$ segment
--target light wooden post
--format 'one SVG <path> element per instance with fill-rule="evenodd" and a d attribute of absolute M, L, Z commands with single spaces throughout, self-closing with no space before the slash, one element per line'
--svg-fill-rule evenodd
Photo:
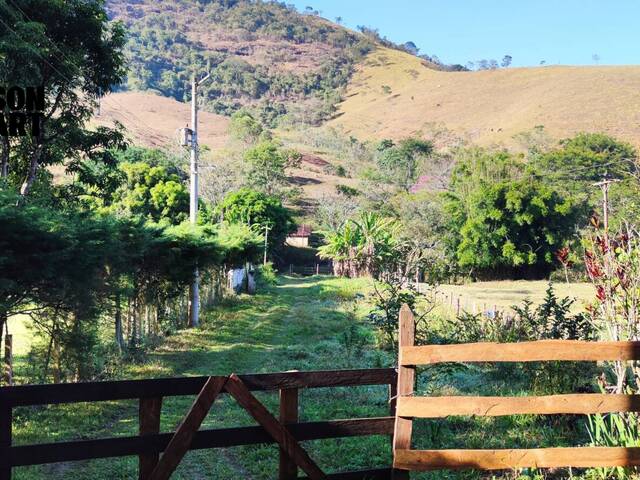
<path fill-rule="evenodd" d="M 161 415 L 162 397 L 157 398 L 141 398 L 139 404 L 139 432 L 141 436 L 160 433 L 160 423 Z M 139 455 L 139 480 L 147 480 L 155 468 L 159 460 L 159 453 L 151 453 L 149 454 L 143 454 Z"/>
<path fill-rule="evenodd" d="M 414 346 L 415 340 L 415 328 L 414 317 L 408 305 L 404 304 L 400 310 L 399 319 L 399 331 L 398 335 L 399 347 L 399 352 L 397 394 L 399 397 L 412 395 L 414 391 L 415 375 L 415 366 L 403 366 L 402 358 L 403 352 L 403 347 L 409 347 Z M 411 445 L 412 427 L 412 418 L 404 418 L 396 416 L 395 420 L 393 444 L 394 464 L 396 450 L 403 450 L 410 449 Z M 393 480 L 403 480 L 409 478 L 409 472 L 394 469 L 392 475 Z"/>
<path fill-rule="evenodd" d="M 298 388 L 291 388 L 289 389 L 282 389 L 279 391 L 280 401 L 280 406 L 279 417 L 280 423 L 284 425 L 298 422 L 299 403 Z M 281 447 L 279 457 L 279 480 L 296 480 L 298 471 L 297 465 Z"/>
<path fill-rule="evenodd" d="M 0 480 L 11 480 L 11 466 L 8 464 L 10 457 L 8 450 L 11 446 L 12 440 L 12 406 L 4 404 L 0 406 Z"/>

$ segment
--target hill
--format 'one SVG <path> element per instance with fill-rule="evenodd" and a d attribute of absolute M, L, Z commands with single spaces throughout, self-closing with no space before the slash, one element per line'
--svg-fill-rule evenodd
<path fill-rule="evenodd" d="M 364 139 L 397 138 L 443 126 L 475 143 L 487 145 L 497 142 L 513 143 L 513 135 L 540 125 L 554 138 L 562 138 L 580 131 L 602 131 L 640 146 L 640 66 L 551 66 L 535 68 L 519 68 L 466 72 L 444 72 L 425 67 L 421 59 L 396 50 L 379 47 L 365 58 L 350 82 L 344 101 L 340 104 L 337 117 L 328 124 L 343 128 L 345 132 Z"/>
<path fill-rule="evenodd" d="M 119 92 L 105 96 L 101 101 L 101 114 L 93 119 L 97 124 L 113 126 L 116 121 L 124 125 L 128 132 L 128 136 L 138 144 L 151 147 L 169 147 L 177 145 L 177 130 L 187 124 L 191 117 L 191 108 L 189 103 L 179 102 L 173 99 L 149 92 Z M 228 128 L 229 118 L 204 111 L 199 111 L 199 133 L 200 143 L 211 148 L 224 147 L 228 137 Z"/>
<path fill-rule="evenodd" d="M 190 103 L 181 102 L 150 92 L 117 92 L 104 97 L 101 101 L 100 115 L 94 117 L 93 123 L 100 125 L 114 126 L 116 120 L 126 128 L 126 135 L 134 144 L 172 150 L 177 148 L 177 130 L 190 121 Z M 303 146 L 295 145 L 303 154 L 301 165 L 290 172 L 290 182 L 303 190 L 302 205 L 313 204 L 327 194 L 335 194 L 337 185 L 357 186 L 356 180 L 335 175 L 328 161 L 314 154 Z M 228 130 L 229 118 L 221 115 L 199 111 L 199 134 L 200 144 L 215 150 L 223 149 L 229 146 L 230 139 Z"/>
<path fill-rule="evenodd" d="M 315 15 L 303 15 L 293 7 L 277 2 L 256 2 L 249 0 L 216 0 L 205 2 L 194 0 L 139 0 L 132 2 L 121 0 L 107 0 L 107 11 L 111 19 L 123 22 L 129 31 L 126 52 L 130 68 L 126 87 L 133 90 L 151 90 L 184 102 L 190 95 L 189 83 L 193 74 L 201 75 L 206 71 L 211 71 L 211 78 L 202 88 L 202 103 L 212 112 L 229 114 L 243 107 L 258 113 L 264 123 L 274 126 L 275 119 L 287 116 L 293 121 L 317 123 L 329 115 L 355 68 L 355 64 L 374 46 L 365 36 L 350 31 Z"/>

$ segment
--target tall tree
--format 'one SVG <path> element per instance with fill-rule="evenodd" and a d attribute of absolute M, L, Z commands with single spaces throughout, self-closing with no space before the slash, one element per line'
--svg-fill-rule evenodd
<path fill-rule="evenodd" d="M 124 138 L 118 131 L 102 127 L 90 130 L 85 127 L 92 114 L 99 96 L 109 92 L 125 78 L 125 61 L 122 51 L 125 40 L 124 27 L 118 22 L 109 23 L 103 0 L 1 0 L 0 7 L 0 84 L 23 86 L 44 86 L 45 94 L 44 127 L 38 137 L 22 137 L 2 142 L 2 157 L 8 162 L 11 181 L 20 188 L 21 197 L 28 195 L 42 168 L 53 164 L 65 164 L 69 171 L 76 171 L 83 157 L 106 162 L 110 159 L 105 147 L 121 146 Z"/>
<path fill-rule="evenodd" d="M 379 154 L 377 160 L 378 165 L 389 183 L 394 184 L 406 192 L 415 184 L 420 168 L 420 162 L 434 151 L 432 142 L 422 140 L 417 138 L 407 138 L 400 141 L 397 145 L 393 142 L 389 140 L 384 140 L 380 143 L 378 148 Z"/>

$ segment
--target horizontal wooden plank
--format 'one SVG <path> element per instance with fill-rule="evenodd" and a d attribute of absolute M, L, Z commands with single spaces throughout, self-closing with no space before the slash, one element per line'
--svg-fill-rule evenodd
<path fill-rule="evenodd" d="M 510 343 L 494 343 L 490 342 L 446 345 L 436 345 L 405 347 L 401 348 L 400 355 L 400 365 L 422 365 L 449 362 L 517 362 L 548 361 L 580 361 L 633 360 L 640 359 L 640 342 L 595 342 L 571 340 L 542 340 L 541 341 Z"/>
<path fill-rule="evenodd" d="M 417 397 L 399 397 L 397 407 L 398 416 L 405 417 L 428 418 L 441 418 L 451 416 L 473 415 L 478 416 L 499 416 L 523 414 L 588 414 L 618 412 L 635 412 L 640 411 L 640 395 L 596 394 L 567 394 L 565 395 L 506 397 L 466 396 Z"/>
<path fill-rule="evenodd" d="M 173 435 L 172 433 L 149 434 L 143 437 L 122 437 L 103 439 L 74 441 L 20 446 L 14 446 L 9 449 L 9 455 L 0 457 L 0 468 L 10 462 L 12 466 L 21 466 L 101 458 L 116 457 L 163 452 Z M 299 423 L 287 425 L 287 427 L 298 441 L 373 435 L 389 435 L 393 434 L 394 417 L 376 417 L 372 418 L 352 419 Z M 190 449 L 222 448 L 234 446 L 275 443 L 273 439 L 260 427 L 240 427 L 223 429 L 201 430 L 196 433 Z"/>
<path fill-rule="evenodd" d="M 392 470 L 393 469 L 387 468 L 376 469 L 348 472 L 344 472 L 328 474 L 325 476 L 329 480 L 389 480 Z M 299 477 L 299 480 L 308 480 L 308 477 Z"/>
<path fill-rule="evenodd" d="M 464 469 L 497 470 L 520 468 L 550 468 L 573 467 L 582 468 L 595 467 L 640 466 L 640 448 L 604 447 L 580 447 L 576 448 L 509 449 L 501 450 L 395 450 L 394 455 L 394 467 L 398 469 L 417 471 L 441 469 Z"/>
<path fill-rule="evenodd" d="M 185 377 L 177 378 L 93 382 L 69 384 L 0 387 L 0 403 L 6 403 L 12 406 L 21 406 L 115 400 L 191 395 L 198 394 L 209 377 Z M 312 388 L 392 384 L 396 382 L 396 370 L 390 368 L 366 369 L 323 371 L 291 372 L 239 375 L 250 390 L 254 391 L 265 390 L 278 390 L 284 388 Z"/>

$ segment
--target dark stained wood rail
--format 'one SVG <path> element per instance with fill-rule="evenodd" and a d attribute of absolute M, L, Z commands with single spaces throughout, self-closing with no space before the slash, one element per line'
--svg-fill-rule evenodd
<path fill-rule="evenodd" d="M 159 459 L 174 437 L 174 433 L 159 433 L 160 411 L 163 397 L 201 394 L 207 382 L 220 386 L 229 376 L 98 382 L 75 384 L 19 386 L 0 388 L 0 480 L 10 480 L 12 467 L 135 455 L 139 456 L 140 478 L 146 480 L 156 468 Z M 391 409 L 389 417 L 344 419 L 310 422 L 298 422 L 292 408 L 298 404 L 298 389 L 379 385 L 389 385 L 389 392 L 394 392 L 397 376 L 395 369 L 360 369 L 354 370 L 320 371 L 241 375 L 236 377 L 247 391 L 280 391 L 280 398 L 286 399 L 286 415 L 296 421 L 285 420 L 287 435 L 278 438 L 288 454 L 290 444 L 301 441 L 372 435 L 392 435 L 396 403 L 390 400 Z M 12 409 L 16 407 L 55 404 L 121 400 L 140 399 L 140 435 L 136 436 L 58 442 L 54 443 L 11 446 Z M 197 430 L 186 442 L 189 450 L 227 447 L 278 442 L 264 426 Z M 338 480 L 390 478 L 391 468 L 328 474 L 325 478 Z M 295 478 L 290 462 L 282 462 L 288 469 L 286 479 Z M 214 399 L 216 395 L 206 397 L 207 401 Z M 228 396 L 227 390 L 218 393 Z"/>
<path fill-rule="evenodd" d="M 473 450 L 466 449 L 434 450 L 411 450 L 411 430 L 413 418 L 441 418 L 458 415 L 495 416 L 530 414 L 586 414 L 640 411 L 640 395 L 575 394 L 514 397 L 451 396 L 433 397 L 413 397 L 414 366 L 450 362 L 527 362 L 552 361 L 640 361 L 640 342 L 606 342 L 563 340 L 548 340 L 513 343 L 482 343 L 414 346 L 415 326 L 411 312 L 405 304 L 401 310 L 399 320 L 399 357 L 397 415 L 394 432 L 394 478 L 404 478 L 400 472 L 445 469 L 499 470 L 521 468 L 606 467 L 640 466 L 640 448 L 601 447 Z"/>

